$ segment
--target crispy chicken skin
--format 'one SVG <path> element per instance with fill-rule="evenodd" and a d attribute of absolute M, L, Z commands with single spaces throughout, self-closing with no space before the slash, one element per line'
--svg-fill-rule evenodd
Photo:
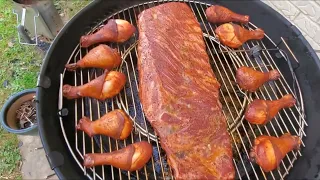
<path fill-rule="evenodd" d="M 84 166 L 88 168 L 91 167 L 101 165 L 111 165 L 122 170 L 133 171 L 141 169 L 150 159 L 152 155 L 152 147 L 149 143 L 145 141 L 141 141 L 130 145 L 122 149 L 108 153 L 102 153 L 104 154 L 99 153 L 87 154 L 84 157 Z"/>
<path fill-rule="evenodd" d="M 239 68 L 238 68 L 236 72 L 236 80 L 238 84 L 241 88 L 250 92 L 254 92 L 255 91 L 261 86 L 265 83 L 272 80 L 276 80 L 280 78 L 280 73 L 276 70 L 272 70 L 268 72 L 263 72 L 255 70 L 252 68 L 243 66 Z"/>
<path fill-rule="evenodd" d="M 277 137 L 267 136 L 263 135 L 258 137 L 254 140 L 254 145 L 251 150 L 250 155 L 251 160 L 255 162 L 266 172 L 272 171 L 278 167 L 281 161 L 286 155 L 290 151 L 299 149 L 301 142 L 300 138 L 297 136 L 293 136 L 289 133 L 287 133 L 278 138 Z"/>
<path fill-rule="evenodd" d="M 80 42 L 81 46 L 84 47 L 88 47 L 94 44 L 106 42 L 124 42 L 128 40 L 133 34 L 136 30 L 134 26 L 127 21 L 120 19 L 110 19 L 107 24 L 102 27 L 101 29 L 94 33 L 90 35 L 85 35 L 81 37 Z"/>
<path fill-rule="evenodd" d="M 91 137 L 98 134 L 108 136 L 113 138 L 122 140 L 127 138 L 130 134 L 133 128 L 133 124 L 131 119 L 130 118 L 123 110 L 119 109 L 117 109 L 106 114 L 99 119 L 92 121 L 89 118 L 85 117 L 81 118 L 76 128 L 79 130 L 81 130 Z"/>
<path fill-rule="evenodd" d="M 259 28 L 254 30 L 255 31 L 250 31 L 236 24 L 230 23 L 226 23 L 217 27 L 215 31 L 216 35 L 221 43 L 229 47 L 234 48 L 238 48 L 244 43 L 249 40 L 259 40 L 263 38 L 264 36 L 264 32 L 263 30 Z"/>
<path fill-rule="evenodd" d="M 283 108 L 288 108 L 294 106 L 294 105 L 296 101 L 291 94 L 287 94 L 280 99 L 271 101 L 272 100 L 266 100 L 256 99 L 251 102 L 246 110 L 245 115 L 245 119 L 252 124 L 256 124 L 263 125 L 267 123 L 274 118 L 275 115 Z"/>
<path fill-rule="evenodd" d="M 124 74 L 120 72 L 115 71 L 111 71 L 109 72 L 106 70 L 102 75 L 91 81 L 86 84 L 79 86 L 72 86 L 67 84 L 63 86 L 63 96 L 67 98 L 68 99 L 74 99 L 82 97 L 89 97 L 94 98 L 100 100 L 104 100 L 108 98 L 111 98 L 118 94 L 123 88 L 126 82 L 126 78 Z"/>
<path fill-rule="evenodd" d="M 78 68 L 98 68 L 111 70 L 114 68 L 118 67 L 121 63 L 121 57 L 117 50 L 113 49 L 106 45 L 102 44 L 92 49 L 80 60 L 75 63 L 69 64 L 65 66 L 67 70 L 72 71 L 73 71 Z"/>
<path fill-rule="evenodd" d="M 206 16 L 208 21 L 212 23 L 224 23 L 233 22 L 248 23 L 249 21 L 249 17 L 248 15 L 244 15 L 238 14 L 225 7 L 218 5 L 214 5 L 206 9 Z"/>

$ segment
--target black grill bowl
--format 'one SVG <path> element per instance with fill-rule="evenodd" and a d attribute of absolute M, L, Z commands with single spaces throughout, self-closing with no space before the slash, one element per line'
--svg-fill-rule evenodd
<path fill-rule="evenodd" d="M 60 81 L 60 75 L 63 71 L 64 67 L 73 51 L 74 47 L 78 45 L 80 37 L 104 19 L 116 12 L 120 10 L 139 3 L 148 2 L 141 0 L 121 0 L 113 1 L 95 0 L 71 19 L 60 32 L 52 44 L 46 56 L 42 66 L 37 89 L 37 116 L 39 124 L 39 130 L 43 145 L 47 155 L 48 161 L 60 179 L 85 179 L 84 173 L 79 167 L 69 151 L 64 139 L 59 121 L 58 110 L 58 96 Z M 264 29 L 266 33 L 283 50 L 287 50 L 281 43 L 280 37 L 284 38 L 301 64 L 295 71 L 300 84 L 304 100 L 306 116 L 307 122 L 309 126 L 304 129 L 307 135 L 304 139 L 306 147 L 302 149 L 302 155 L 294 164 L 294 166 L 287 177 L 289 179 L 313 179 L 320 178 L 320 135 L 319 130 L 320 124 L 319 120 L 320 114 L 320 95 L 318 92 L 320 88 L 320 65 L 318 57 L 299 30 L 278 13 L 260 1 L 210 1 L 202 0 L 203 2 L 211 4 L 219 4 L 227 7 L 239 13 L 250 15 L 251 21 L 260 28 Z M 74 133 L 74 127 L 67 121 L 74 121 L 67 116 L 63 118 L 66 130 L 71 129 L 70 134 Z M 288 76 L 290 71 L 282 71 L 287 74 Z M 107 173 L 107 179 L 110 179 Z M 290 54 L 290 52 L 285 53 Z"/>

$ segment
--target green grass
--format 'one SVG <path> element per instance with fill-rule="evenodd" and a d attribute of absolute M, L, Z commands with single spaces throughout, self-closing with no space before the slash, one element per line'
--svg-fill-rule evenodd
<path fill-rule="evenodd" d="M 0 140 L 1 138 L 0 147 L 0 179 L 20 179 L 22 178 L 18 166 L 21 159 L 21 155 L 20 157 L 18 146 L 17 148 L 18 141 L 16 137 L 10 134 L 5 132 L 1 127 L 0 129 Z"/>
<path fill-rule="evenodd" d="M 30 46 L 20 45 L 18 41 L 16 26 L 17 25 L 15 16 L 12 12 L 12 1 L 8 0 L 0 0 L 0 66 L 0 108 L 7 98 L 12 94 L 21 90 L 36 87 L 37 73 L 43 59 L 34 46 Z M 16 135 L 10 134 L 6 132 L 0 127 L 0 179 L 21 179 L 21 174 L 18 167 L 21 157 L 17 146 L 18 142 Z M 6 80 L 9 84 L 6 88 L 3 84 Z"/>
<path fill-rule="evenodd" d="M 66 21 L 73 17 L 75 14 L 89 3 L 92 1 L 88 0 L 68 0 L 70 1 L 62 0 L 53 0 L 55 5 L 60 13 L 63 13 L 64 15 L 63 19 Z"/>
<path fill-rule="evenodd" d="M 37 75 L 40 69 L 43 56 L 34 46 L 20 45 L 17 36 L 16 25 L 17 27 L 16 17 L 12 12 L 12 0 L 0 0 L 0 107 L 2 107 L 4 103 L 8 98 L 11 95 L 22 90 L 36 87 Z M 20 162 L 21 158 L 18 147 L 18 140 L 16 135 L 7 133 L 0 126 L 0 179 L 21 179 L 22 177 L 18 166 Z M 54 3 L 60 13 L 64 13 L 64 22 L 68 20 L 73 16 L 83 7 L 91 1 L 84 0 L 76 0 L 68 1 L 54 0 Z M 4 88 L 4 82 L 10 83 Z"/>
<path fill-rule="evenodd" d="M 6 0 L 0 0 L 0 34 L 1 38 L 0 43 L 0 94 L 0 105 L 2 106 L 7 97 L 13 93 L 20 91 L 24 89 L 32 88 L 36 86 L 37 77 L 37 73 L 41 65 L 42 59 L 40 53 L 36 50 L 34 46 L 28 46 L 19 44 L 17 36 L 16 24 L 16 16 L 12 12 L 12 1 Z M 4 81 L 8 81 L 9 85 L 6 87 L 3 86 Z"/>

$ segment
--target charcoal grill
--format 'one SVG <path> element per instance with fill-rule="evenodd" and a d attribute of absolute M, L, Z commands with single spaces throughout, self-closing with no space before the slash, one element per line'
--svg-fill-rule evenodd
<path fill-rule="evenodd" d="M 180 1 L 188 4 L 196 16 L 201 26 L 207 50 L 214 73 L 221 84 L 220 95 L 223 108 L 223 113 L 227 120 L 228 128 L 233 144 L 234 163 L 237 179 L 282 179 L 293 174 L 297 174 L 301 177 L 311 177 L 316 178 L 318 171 L 308 172 L 297 172 L 299 167 L 305 167 L 307 162 L 316 156 L 314 151 L 320 144 L 316 145 L 308 139 L 320 140 L 319 135 L 313 134 L 316 130 L 307 126 L 316 123 L 314 119 L 319 112 L 313 106 L 320 97 L 312 94 L 316 81 L 309 82 L 319 76 L 319 66 L 315 54 L 302 36 L 297 36 L 301 33 L 276 13 L 259 2 L 216 2 L 237 12 L 250 15 L 252 20 L 245 28 L 253 30 L 260 26 L 266 33 L 264 40 L 246 42 L 240 49 L 231 49 L 220 44 L 214 32 L 216 25 L 207 22 L 204 11 L 213 3 L 205 1 Z M 118 96 L 102 102 L 92 98 L 83 98 L 71 101 L 62 98 L 62 84 L 81 85 L 90 81 L 102 74 L 102 70 L 96 69 L 84 69 L 73 72 L 66 72 L 63 65 L 79 61 L 91 48 L 81 48 L 79 44 L 80 35 L 93 33 L 103 26 L 110 19 L 124 19 L 136 26 L 138 14 L 146 9 L 169 1 L 153 1 L 149 2 L 139 1 L 121 1 L 117 3 L 98 1 L 92 3 L 72 19 L 57 37 L 46 57 L 38 83 L 38 114 L 41 138 L 47 153 L 49 162 L 60 178 L 73 178 L 85 177 L 92 179 L 174 179 L 171 170 L 167 163 L 165 154 L 162 149 L 155 133 L 144 116 L 138 95 L 137 47 L 138 37 L 138 32 L 126 42 L 121 44 L 113 43 L 106 43 L 112 47 L 118 49 L 124 61 L 117 70 L 127 75 L 127 82 L 125 87 Z M 109 152 L 120 149 L 130 144 L 144 139 L 153 145 L 153 157 L 143 169 L 133 172 L 128 172 L 109 166 L 101 166 L 93 168 L 84 168 L 82 165 L 84 153 L 98 153 Z M 302 140 L 302 150 L 289 152 L 281 163 L 279 168 L 269 173 L 264 173 L 259 166 L 249 161 L 249 154 L 254 138 L 262 134 L 276 136 L 278 137 L 287 132 L 299 136 Z M 83 132 L 76 131 L 75 126 L 83 115 L 93 120 L 97 119 L 106 113 L 117 108 L 124 109 L 134 120 L 134 130 L 129 138 L 123 141 L 110 139 L 104 136 L 97 136 L 90 138 Z M 282 110 L 271 122 L 264 126 L 250 125 L 244 118 L 244 111 L 248 103 L 256 98 L 272 100 L 277 99 L 288 93 L 293 94 L 297 101 L 294 107 Z M 235 70 L 241 66 L 248 66 L 258 70 L 266 72 L 273 69 L 278 69 L 282 75 L 279 80 L 267 83 L 257 91 L 253 93 L 243 92 L 235 82 Z M 263 13 L 267 13 L 273 21 L 281 31 L 277 32 L 263 23 Z M 258 8 L 259 12 L 249 7 Z M 312 67 L 316 70 L 310 74 Z M 303 45 L 297 44 L 301 41 Z"/>

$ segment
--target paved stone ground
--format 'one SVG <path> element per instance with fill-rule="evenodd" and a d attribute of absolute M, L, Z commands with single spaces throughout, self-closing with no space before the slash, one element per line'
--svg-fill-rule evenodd
<path fill-rule="evenodd" d="M 22 165 L 21 170 L 23 179 L 58 179 L 58 178 L 51 169 L 46 158 L 44 150 L 42 147 L 42 144 L 39 136 L 18 136 L 18 138 L 20 142 L 20 151 L 22 158 Z"/>
<path fill-rule="evenodd" d="M 300 30 L 312 47 L 316 52 L 320 59 L 320 0 L 263 0 L 263 2 L 270 6 L 284 16 L 300 29 Z"/>

